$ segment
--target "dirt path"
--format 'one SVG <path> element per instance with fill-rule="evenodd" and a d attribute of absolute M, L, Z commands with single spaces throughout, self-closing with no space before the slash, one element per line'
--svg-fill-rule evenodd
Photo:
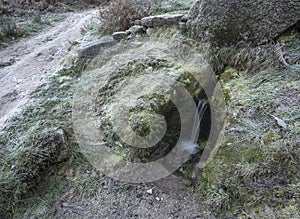
<path fill-rule="evenodd" d="M 80 31 L 86 22 L 91 20 L 93 16 L 97 15 L 97 10 L 93 10 L 84 12 L 67 14 L 67 17 L 61 22 L 53 27 L 49 27 L 37 35 L 31 38 L 24 39 L 19 42 L 8 47 L 0 51 L 0 126 L 17 110 L 28 101 L 28 94 L 34 90 L 38 86 L 44 83 L 45 74 L 55 66 L 61 58 L 65 56 L 72 46 L 72 42 L 80 35 Z"/>

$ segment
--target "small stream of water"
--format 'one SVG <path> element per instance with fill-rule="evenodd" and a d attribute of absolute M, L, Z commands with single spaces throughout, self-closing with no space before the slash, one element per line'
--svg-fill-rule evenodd
<path fill-rule="evenodd" d="M 194 121 L 191 137 L 188 141 L 181 142 L 180 144 L 180 148 L 179 153 L 188 153 L 193 155 L 197 153 L 198 151 L 199 146 L 197 143 L 200 130 L 200 128 L 201 122 L 208 107 L 208 101 L 206 100 L 200 100 L 197 107 L 197 112 L 196 110 Z"/>

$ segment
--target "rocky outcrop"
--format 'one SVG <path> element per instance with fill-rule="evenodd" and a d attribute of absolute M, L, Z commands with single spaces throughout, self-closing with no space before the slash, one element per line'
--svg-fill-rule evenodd
<path fill-rule="evenodd" d="M 197 0 L 189 12 L 190 18 L 188 26 L 193 36 L 199 39 L 212 42 L 218 45 L 225 45 L 240 44 L 243 42 L 250 42 L 254 44 L 261 44 L 275 38 L 288 28 L 297 23 L 300 19 L 300 0 L 256 0 L 250 1 L 228 0 Z"/>

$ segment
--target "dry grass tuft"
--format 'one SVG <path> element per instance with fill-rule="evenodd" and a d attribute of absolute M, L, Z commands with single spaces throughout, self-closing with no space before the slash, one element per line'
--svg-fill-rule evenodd
<path fill-rule="evenodd" d="M 103 22 L 102 27 L 102 31 L 105 33 L 111 33 L 115 31 L 125 30 L 132 26 L 133 22 L 145 16 L 149 13 L 156 3 L 156 1 L 142 1 L 138 2 L 133 0 L 111 0 L 107 6 L 100 10 L 100 18 Z"/>

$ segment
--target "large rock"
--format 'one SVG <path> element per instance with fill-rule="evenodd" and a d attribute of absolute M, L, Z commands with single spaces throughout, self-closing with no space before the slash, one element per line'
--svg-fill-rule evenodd
<path fill-rule="evenodd" d="M 167 27 L 178 26 L 181 21 L 181 20 L 184 15 L 185 14 L 165 14 L 163 15 L 151 16 L 143 18 L 141 21 L 141 25 L 152 28 L 155 27 Z"/>
<path fill-rule="evenodd" d="M 114 39 L 108 38 L 104 38 L 106 39 L 101 39 L 97 41 L 86 44 L 78 48 L 77 50 L 79 57 L 82 57 L 89 58 L 97 56 L 103 49 L 110 47 L 118 43 L 118 41 Z"/>
<path fill-rule="evenodd" d="M 275 38 L 288 28 L 297 23 L 300 19 L 300 0 L 254 0 L 250 1 L 230 0 L 197 0 L 190 11 L 190 18 L 188 25 L 194 37 L 220 45 L 227 45 L 236 44 L 242 42 L 250 42 L 254 44 L 261 44 Z"/>

